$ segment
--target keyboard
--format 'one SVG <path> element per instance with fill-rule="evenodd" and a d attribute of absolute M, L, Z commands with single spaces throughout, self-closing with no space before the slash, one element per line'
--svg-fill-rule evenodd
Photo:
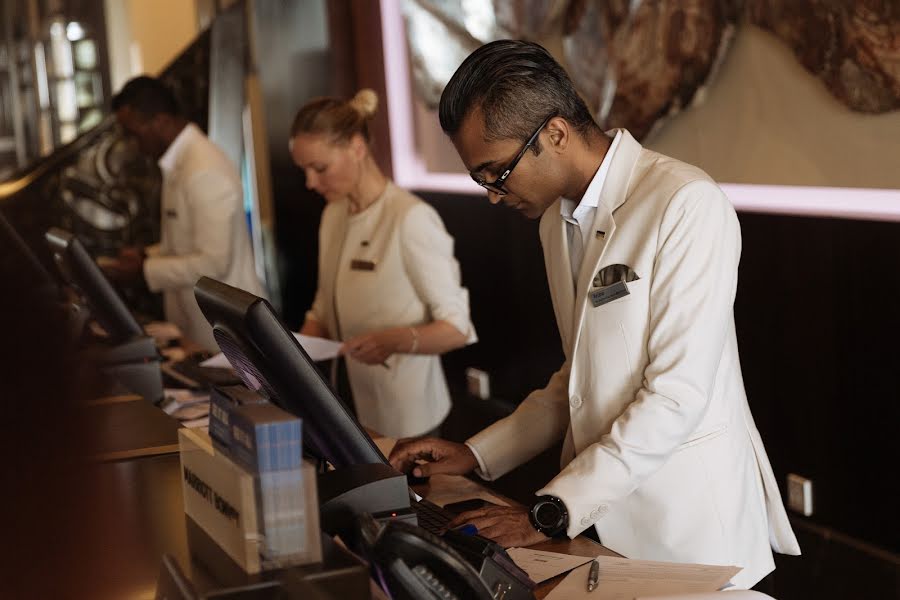
<path fill-rule="evenodd" d="M 435 504 L 425 499 L 423 499 L 412 504 L 412 508 L 416 515 L 418 523 L 418 526 L 436 535 L 441 535 L 445 529 L 447 524 L 454 518 L 454 514 Z"/>
<path fill-rule="evenodd" d="M 536 585 L 524 570 L 518 567 L 501 545 L 480 536 L 463 533 L 456 530 L 446 530 L 446 526 L 456 514 L 427 500 L 423 499 L 411 504 L 418 520 L 418 525 L 429 532 L 442 537 L 443 541 L 454 549 L 467 562 L 471 565 L 490 589 L 494 589 L 500 583 L 509 593 L 505 597 L 513 599 L 534 597 L 530 591 Z"/>

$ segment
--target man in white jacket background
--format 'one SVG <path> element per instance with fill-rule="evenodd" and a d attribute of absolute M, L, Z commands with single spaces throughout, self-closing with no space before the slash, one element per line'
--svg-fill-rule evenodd
<path fill-rule="evenodd" d="M 435 439 L 401 441 L 390 455 L 393 466 L 420 475 L 476 472 L 487 480 L 499 477 L 564 439 L 561 472 L 539 490 L 531 508 L 490 507 L 461 515 L 456 522 L 474 524 L 481 534 L 508 546 L 529 545 L 553 536 L 573 537 L 593 526 L 603 544 L 627 557 L 655 560 L 736 565 L 743 569 L 732 581 L 738 587 L 751 587 L 775 568 L 771 551 L 799 554 L 766 453 L 750 412 L 742 381 L 733 316 L 740 248 L 740 228 L 732 206 L 717 185 L 699 169 L 645 149 L 624 129 L 602 133 L 563 69 L 542 47 L 532 43 L 504 40 L 481 47 L 465 60 L 442 92 L 440 121 L 474 180 L 487 189 L 491 203 L 503 203 L 541 221 L 540 232 L 552 300 L 566 360 L 544 389 L 531 393 L 514 413 L 461 444 Z"/>
<path fill-rule="evenodd" d="M 142 273 L 150 290 L 163 293 L 165 318 L 179 327 L 187 338 L 211 351 L 219 351 L 210 326 L 197 305 L 192 288 L 200 277 L 208 276 L 257 295 L 265 295 L 256 274 L 247 225 L 244 213 L 241 181 L 237 170 L 222 150 L 210 141 L 197 126 L 180 115 L 174 95 L 160 80 L 141 75 L 129 81 L 113 99 L 112 105 L 118 122 L 125 133 L 135 139 L 141 152 L 157 160 L 163 176 L 161 200 L 161 237 L 158 245 L 143 250 L 131 248 L 122 251 L 117 262 L 106 268 L 115 277 L 125 278 Z"/>

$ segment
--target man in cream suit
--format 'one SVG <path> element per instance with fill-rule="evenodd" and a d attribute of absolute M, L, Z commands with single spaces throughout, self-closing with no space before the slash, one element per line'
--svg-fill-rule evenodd
<path fill-rule="evenodd" d="M 179 115 L 174 95 L 161 81 L 144 76 L 131 79 L 112 100 L 117 120 L 125 133 L 135 139 L 142 152 L 158 161 L 163 179 L 161 202 L 161 244 L 146 249 L 146 253 L 137 249 L 124 249 L 117 263 L 106 268 L 113 277 L 125 278 L 142 273 L 151 291 L 162 291 L 166 319 L 179 326 L 186 337 L 209 351 L 218 351 L 211 327 L 196 303 L 192 287 L 201 276 L 208 276 L 258 295 L 264 295 L 256 273 L 244 211 L 241 180 L 235 167 L 221 149 L 211 142 L 198 127 Z"/>
<path fill-rule="evenodd" d="M 564 438 L 561 472 L 539 490 L 532 508 L 487 508 L 462 515 L 457 521 L 475 524 L 480 533 L 508 546 L 532 544 L 552 536 L 574 537 L 593 525 L 603 544 L 627 557 L 655 560 L 738 565 L 743 569 L 732 581 L 738 587 L 751 587 L 775 568 L 771 551 L 799 554 L 765 450 L 749 409 L 743 385 L 733 318 L 741 233 L 734 210 L 722 191 L 699 169 L 645 149 L 624 130 L 601 132 L 565 72 L 541 46 L 519 41 L 496 41 L 477 50 L 462 63 L 441 95 L 440 120 L 473 178 L 487 190 L 491 203 L 503 202 L 540 221 L 540 233 L 553 304 L 566 360 L 544 389 L 531 393 L 514 413 L 461 444 L 435 439 L 402 441 L 390 456 L 393 466 L 420 475 L 475 472 L 487 479 L 496 479 Z"/>

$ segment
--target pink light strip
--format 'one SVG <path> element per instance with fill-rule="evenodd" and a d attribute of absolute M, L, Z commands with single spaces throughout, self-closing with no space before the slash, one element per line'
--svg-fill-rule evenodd
<path fill-rule="evenodd" d="M 407 52 L 405 28 L 399 0 L 381 0 L 382 35 L 385 64 L 386 90 L 388 97 L 388 113 L 394 181 L 401 187 L 430 192 L 441 192 L 482 195 L 484 191 L 465 174 L 430 172 L 417 152 L 412 117 L 413 112 L 410 82 L 410 71 Z"/>
<path fill-rule="evenodd" d="M 428 171 L 424 162 L 417 152 L 412 117 L 412 93 L 404 23 L 399 0 L 381 0 L 382 33 L 391 146 L 394 180 L 400 187 L 428 192 L 454 193 L 483 196 L 484 192 L 467 174 L 435 172 Z M 900 190 L 886 189 L 735 184 L 720 184 L 738 211 L 769 214 L 900 222 Z"/>
<path fill-rule="evenodd" d="M 737 210 L 747 212 L 802 216 L 900 222 L 900 190 L 892 189 L 854 188 L 733 184 L 721 184 L 721 188 L 725 191 Z"/>

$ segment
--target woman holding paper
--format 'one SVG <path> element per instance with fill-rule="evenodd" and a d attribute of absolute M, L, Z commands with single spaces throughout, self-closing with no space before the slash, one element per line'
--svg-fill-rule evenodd
<path fill-rule="evenodd" d="M 307 314 L 301 334 L 341 340 L 359 422 L 391 438 L 417 436 L 436 430 L 450 410 L 450 398 L 439 355 L 477 340 L 470 318 L 467 290 L 461 286 L 459 267 L 453 255 L 453 241 L 435 210 L 419 198 L 393 184 L 381 171 L 371 155 L 368 123 L 377 107 L 377 96 L 370 90 L 361 90 L 350 102 L 334 98 L 315 98 L 300 109 L 291 128 L 290 151 L 295 164 L 304 171 L 307 187 L 322 195 L 326 201 L 319 232 L 319 280 L 313 305 Z"/>

